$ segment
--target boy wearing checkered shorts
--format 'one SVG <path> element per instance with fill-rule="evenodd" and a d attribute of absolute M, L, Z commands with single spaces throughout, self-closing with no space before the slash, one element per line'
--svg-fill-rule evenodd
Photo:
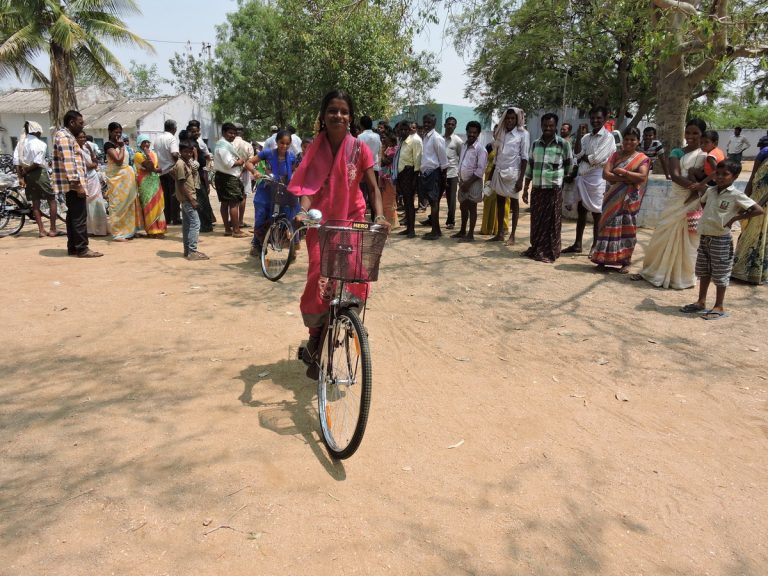
<path fill-rule="evenodd" d="M 698 197 L 704 206 L 703 214 L 699 222 L 701 237 L 696 260 L 695 272 L 699 279 L 699 297 L 697 302 L 685 306 L 680 310 L 687 313 L 701 313 L 701 317 L 706 320 L 716 320 L 727 316 L 724 307 L 724 299 L 733 264 L 734 254 L 730 228 L 734 222 L 763 214 L 763 209 L 751 199 L 732 185 L 741 171 L 740 163 L 727 159 L 718 163 L 714 176 L 714 184 Z M 706 299 L 710 281 L 716 285 L 716 300 L 713 308 L 706 310 Z"/>

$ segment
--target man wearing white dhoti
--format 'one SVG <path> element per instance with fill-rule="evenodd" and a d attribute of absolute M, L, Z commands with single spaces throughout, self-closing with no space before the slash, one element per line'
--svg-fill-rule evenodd
<path fill-rule="evenodd" d="M 616 150 L 614 135 L 604 127 L 607 111 L 605 107 L 599 106 L 591 109 L 589 114 L 592 132 L 582 137 L 580 149 L 576 154 L 578 165 L 578 172 L 575 189 L 577 196 L 566 200 L 566 208 L 570 210 L 574 202 L 577 202 L 578 215 L 576 231 L 576 238 L 573 244 L 561 252 L 565 253 L 582 253 L 582 240 L 588 213 L 592 212 L 593 226 L 593 246 L 597 235 L 597 229 L 601 216 L 603 199 L 606 183 L 603 177 L 603 169 L 607 161 Z"/>

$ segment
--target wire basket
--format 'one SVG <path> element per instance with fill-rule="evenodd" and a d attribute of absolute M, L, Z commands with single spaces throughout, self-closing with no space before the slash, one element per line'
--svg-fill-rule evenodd
<path fill-rule="evenodd" d="M 388 235 L 369 222 L 328 221 L 319 230 L 321 257 L 320 269 L 322 277 L 350 282 L 371 282 L 377 280 L 381 255 Z"/>

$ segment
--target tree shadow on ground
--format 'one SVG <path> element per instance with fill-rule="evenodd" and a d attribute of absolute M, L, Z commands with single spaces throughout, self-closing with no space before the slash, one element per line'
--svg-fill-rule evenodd
<path fill-rule="evenodd" d="M 346 479 L 345 468 L 341 462 L 331 459 L 325 450 L 317 433 L 319 422 L 313 401 L 315 397 L 316 383 L 304 377 L 305 365 L 298 360 L 281 360 L 275 363 L 259 366 L 251 365 L 241 371 L 238 379 L 243 382 L 244 388 L 238 399 L 242 404 L 259 409 L 259 422 L 262 427 L 281 435 L 301 436 L 331 477 L 338 481 Z M 256 388 L 256 383 L 268 381 L 294 394 L 292 400 L 267 401 L 260 399 L 260 388 Z"/>

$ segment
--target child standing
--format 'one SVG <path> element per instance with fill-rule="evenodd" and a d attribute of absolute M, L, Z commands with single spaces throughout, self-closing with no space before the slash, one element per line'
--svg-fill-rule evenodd
<path fill-rule="evenodd" d="M 701 238 L 698 250 L 695 271 L 700 281 L 698 302 L 684 306 L 681 311 L 687 313 L 703 313 L 701 317 L 706 320 L 716 320 L 728 316 L 724 309 L 724 299 L 733 264 L 734 254 L 730 228 L 734 222 L 763 214 L 763 209 L 747 196 L 732 185 L 742 169 L 740 163 L 732 160 L 724 160 L 718 163 L 714 175 L 716 185 L 708 188 L 704 194 L 699 196 L 704 209 L 699 225 Z M 706 311 L 706 298 L 710 281 L 716 285 L 716 300 L 713 308 Z"/>
<path fill-rule="evenodd" d="M 179 145 L 179 151 L 180 157 L 177 161 L 171 173 L 175 184 L 175 195 L 181 206 L 182 220 L 182 232 L 184 251 L 184 256 L 189 260 L 209 260 L 208 256 L 197 250 L 198 239 L 200 228 L 200 220 L 197 211 L 198 205 L 197 200 L 198 178 L 198 171 L 191 166 L 194 156 L 194 143 L 189 140 L 182 140 Z"/>

